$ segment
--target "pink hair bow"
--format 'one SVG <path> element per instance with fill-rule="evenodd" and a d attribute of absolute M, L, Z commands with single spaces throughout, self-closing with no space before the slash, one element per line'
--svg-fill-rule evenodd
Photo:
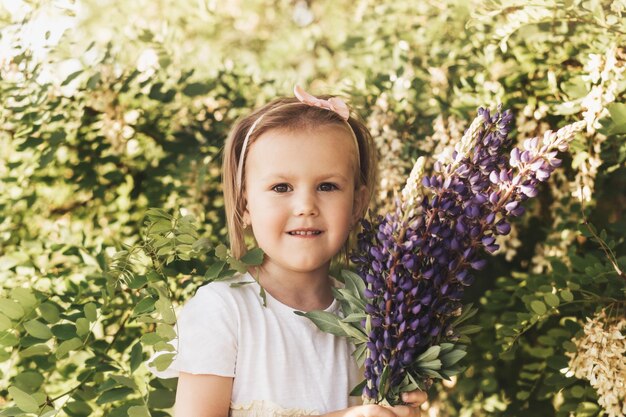
<path fill-rule="evenodd" d="M 349 119 L 350 111 L 345 102 L 339 98 L 333 97 L 327 100 L 320 99 L 308 93 L 298 85 L 294 85 L 294 94 L 298 100 L 305 104 L 326 109 L 336 113 L 346 121 Z"/>

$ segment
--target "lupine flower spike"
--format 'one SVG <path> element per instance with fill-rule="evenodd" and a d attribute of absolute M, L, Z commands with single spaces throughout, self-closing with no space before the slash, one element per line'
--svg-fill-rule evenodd
<path fill-rule="evenodd" d="M 497 249 L 496 236 L 509 234 L 510 218 L 524 214 L 522 202 L 537 195 L 537 183 L 547 180 L 560 163 L 556 152 L 566 150 L 574 135 L 585 127 L 583 122 L 574 123 L 554 132 L 547 132 L 543 137 L 525 140 L 522 148 L 514 147 L 508 157 L 503 151 L 511 146 L 509 135 L 512 116 L 509 111 L 499 111 L 492 116 L 487 109 L 479 109 L 478 114 L 447 160 L 436 161 L 432 175 L 423 175 L 424 159 L 418 159 L 393 213 L 364 222 L 357 249 L 351 258 L 364 282 L 365 309 L 366 317 L 362 322 L 367 334 L 363 394 L 370 402 L 400 404 L 399 394 L 405 390 L 428 386 L 433 378 L 448 378 L 461 370 L 458 364 L 469 340 L 459 325 L 472 312 L 460 303 L 465 289 L 474 282 L 474 271 L 483 269 L 487 262 L 482 256 L 483 250 L 493 252 Z"/>

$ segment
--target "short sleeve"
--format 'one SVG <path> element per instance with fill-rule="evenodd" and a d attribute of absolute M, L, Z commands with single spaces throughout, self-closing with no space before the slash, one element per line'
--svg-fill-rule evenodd
<path fill-rule="evenodd" d="M 158 371 L 152 367 L 148 367 L 150 371 L 159 378 L 172 378 L 178 376 L 179 372 L 185 372 L 193 374 L 211 374 L 229 377 L 234 377 L 237 352 L 237 317 L 236 310 L 224 299 L 224 295 L 217 291 L 218 282 L 201 287 L 196 293 L 184 306 L 178 315 L 176 324 L 177 338 L 170 343 L 177 349 L 176 355 L 170 366 L 164 371 Z M 158 353 L 147 362 L 152 362 Z"/>

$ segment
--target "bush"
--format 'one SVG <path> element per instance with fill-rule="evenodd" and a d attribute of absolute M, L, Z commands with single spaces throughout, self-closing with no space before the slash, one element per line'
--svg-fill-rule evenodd
<path fill-rule="evenodd" d="M 222 253 L 226 237 L 220 186 L 220 151 L 230 125 L 249 109 L 278 95 L 289 95 L 294 81 L 309 81 L 314 92 L 344 93 L 370 126 L 381 152 L 381 181 L 374 209 L 383 212 L 407 176 L 416 157 L 435 154 L 459 138 L 479 106 L 495 107 L 499 103 L 514 110 L 519 141 L 582 118 L 588 122 L 586 132 L 578 137 L 558 174 L 540 190 L 540 194 L 466 298 L 480 307 L 475 323 L 484 329 L 474 337 L 463 376 L 430 392 L 431 405 L 441 416 L 602 415 L 611 408 L 609 387 L 591 386 L 582 369 L 575 376 L 576 358 L 592 360 L 583 327 L 587 316 L 609 329 L 625 321 L 625 253 L 626 151 L 625 64 L 623 2 L 567 0 L 522 5 L 511 1 L 418 3 L 406 0 L 374 2 L 320 2 L 250 0 L 240 7 L 198 9 L 197 2 L 164 2 L 161 10 L 144 1 L 131 4 L 112 0 L 108 6 L 126 27 L 116 30 L 99 3 L 84 1 L 66 11 L 77 25 L 42 54 L 25 43 L 23 32 L 55 3 L 38 2 L 25 17 L 4 11 L 3 39 L 13 45 L 9 59 L 0 62 L 0 150 L 0 388 L 1 415 L 95 415 L 170 416 L 176 381 L 151 379 L 142 363 L 172 335 L 173 311 L 208 278 L 232 273 L 242 265 Z M 100 29 L 107 29 L 105 39 L 85 44 Z"/>

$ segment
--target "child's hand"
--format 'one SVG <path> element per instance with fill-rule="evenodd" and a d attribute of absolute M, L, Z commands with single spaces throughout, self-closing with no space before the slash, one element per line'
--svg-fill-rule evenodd
<path fill-rule="evenodd" d="M 336 414 L 333 413 L 326 416 L 329 417 L 335 417 L 335 415 L 342 417 L 397 417 L 401 414 L 397 414 L 395 408 L 391 408 L 385 407 L 378 405 L 364 405 L 360 406 L 351 407 Z M 406 415 L 409 416 L 413 416 L 410 414 L 402 414 L 402 416 Z M 406 406 L 403 408 L 407 408 Z"/>
<path fill-rule="evenodd" d="M 427 393 L 417 390 L 403 393 L 402 400 L 408 404 L 404 406 L 386 407 L 375 405 L 365 405 L 353 407 L 337 412 L 324 415 L 324 417 L 421 417 L 420 407 L 427 399 Z"/>
<path fill-rule="evenodd" d="M 420 407 L 427 399 L 427 394 L 424 392 L 419 390 L 416 390 L 404 393 L 403 392 L 402 399 L 403 401 L 409 405 L 403 406 L 396 406 L 392 408 L 393 412 L 399 417 L 421 417 Z"/>

